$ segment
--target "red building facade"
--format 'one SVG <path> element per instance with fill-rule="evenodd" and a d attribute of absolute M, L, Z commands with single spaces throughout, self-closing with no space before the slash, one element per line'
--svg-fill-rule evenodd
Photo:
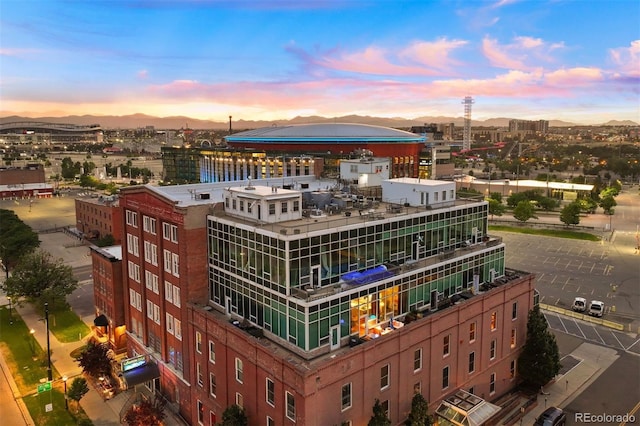
<path fill-rule="evenodd" d="M 99 198 L 79 198 L 75 200 L 76 220 L 76 227 L 83 236 L 90 239 L 103 237 L 111 234 L 114 238 L 114 243 L 119 245 L 122 241 L 122 214 L 118 199 L 113 197 L 104 197 L 100 196 Z"/>
<path fill-rule="evenodd" d="M 187 332 L 187 302 L 207 299 L 207 274 L 205 218 L 209 208 L 208 203 L 181 206 L 179 201 L 169 199 L 149 186 L 125 188 L 121 193 L 120 204 L 122 208 L 124 229 L 123 240 L 123 263 L 125 287 L 125 311 L 128 336 L 128 352 L 129 356 L 146 355 L 159 366 L 160 378 L 152 383 L 153 389 L 163 395 L 172 404 L 172 408 L 189 421 L 193 415 L 190 401 L 192 358 L 190 352 L 193 345 L 191 336 Z"/>

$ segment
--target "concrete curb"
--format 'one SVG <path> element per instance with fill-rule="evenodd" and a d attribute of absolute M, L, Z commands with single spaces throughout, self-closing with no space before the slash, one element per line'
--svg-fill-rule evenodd
<path fill-rule="evenodd" d="M 585 314 L 578 313 L 573 311 L 547 304 L 539 303 L 540 309 L 561 314 L 569 317 L 581 320 L 587 322 L 599 325 L 620 331 L 625 331 L 625 325 L 611 321 L 593 317 L 589 315 Z"/>

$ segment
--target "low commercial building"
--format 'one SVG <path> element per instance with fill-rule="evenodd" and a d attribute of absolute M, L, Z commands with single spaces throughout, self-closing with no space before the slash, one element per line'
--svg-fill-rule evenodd
<path fill-rule="evenodd" d="M 95 197 L 89 196 L 75 199 L 76 223 L 77 232 L 85 238 L 90 239 L 102 238 L 110 234 L 114 239 L 114 244 L 119 244 L 122 240 L 122 212 L 119 203 L 118 197 L 93 194 Z"/>

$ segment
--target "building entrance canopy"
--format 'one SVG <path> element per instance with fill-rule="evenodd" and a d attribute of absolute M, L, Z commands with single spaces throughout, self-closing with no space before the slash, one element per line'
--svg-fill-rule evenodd
<path fill-rule="evenodd" d="M 438 417 L 438 424 L 443 425 L 470 426 L 480 426 L 493 417 L 501 408 L 484 400 L 483 399 L 463 390 L 458 390 L 456 393 L 445 398 L 436 410 L 436 414 Z"/>

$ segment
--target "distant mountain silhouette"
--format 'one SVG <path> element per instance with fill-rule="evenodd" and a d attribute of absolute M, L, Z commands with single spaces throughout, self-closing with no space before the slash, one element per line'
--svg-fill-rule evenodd
<path fill-rule="evenodd" d="M 194 129 L 229 129 L 229 123 L 216 121 L 196 119 L 184 116 L 156 117 L 143 114 L 131 114 L 133 115 L 115 116 L 76 115 L 61 117 L 24 117 L 16 115 L 0 117 L 0 123 L 24 121 L 37 121 L 81 125 L 99 124 L 103 129 L 121 129 L 143 128 L 147 126 L 153 126 L 156 130 L 189 128 Z M 259 121 L 253 120 L 232 120 L 232 127 L 233 131 L 273 126 L 281 126 L 314 123 L 353 123 L 373 125 L 396 128 L 407 128 L 433 123 L 453 123 L 457 126 L 464 126 L 464 117 L 425 116 L 409 119 L 399 117 L 393 118 L 353 115 L 339 117 L 301 116 L 288 120 Z M 501 117 L 484 120 L 472 120 L 472 126 L 501 127 L 507 127 L 510 118 Z M 612 120 L 600 126 L 633 126 L 639 124 L 628 120 L 620 121 Z M 572 123 L 559 120 L 549 120 L 549 125 L 553 127 L 560 127 L 583 126 L 580 124 Z"/>

